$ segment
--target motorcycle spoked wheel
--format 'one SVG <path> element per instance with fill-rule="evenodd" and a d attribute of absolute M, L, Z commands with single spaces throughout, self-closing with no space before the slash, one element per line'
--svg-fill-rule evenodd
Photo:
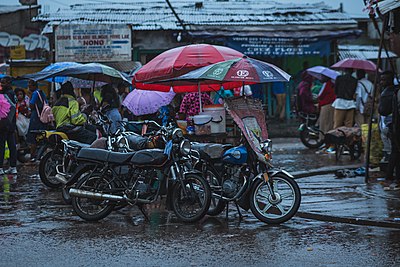
<path fill-rule="evenodd" d="M 83 219 L 87 221 L 97 221 L 102 219 L 106 217 L 113 211 L 115 203 L 111 201 L 107 200 L 102 200 L 85 197 L 71 196 L 72 206 L 77 215 Z M 80 179 L 75 187 L 77 189 L 100 193 L 105 193 L 112 192 L 114 188 L 114 184 L 110 182 L 111 178 L 108 177 L 96 172 L 89 177 Z"/>
<path fill-rule="evenodd" d="M 307 147 L 313 149 L 318 148 L 324 143 L 324 139 L 320 137 L 320 135 L 318 131 L 314 132 L 312 132 L 306 128 L 300 132 L 300 138 L 302 143 Z"/>
<path fill-rule="evenodd" d="M 190 223 L 198 221 L 203 218 L 206 214 L 210 206 L 211 198 L 211 190 L 209 185 L 206 180 L 202 177 L 198 175 L 194 174 L 187 174 L 183 181 L 178 181 L 174 186 L 172 192 L 172 208 L 175 214 L 181 221 L 185 222 Z"/>
<path fill-rule="evenodd" d="M 298 184 L 292 179 L 282 174 L 278 174 L 272 177 L 273 189 L 276 199 L 273 201 L 269 187 L 270 183 L 266 184 L 265 179 L 257 179 L 254 183 L 251 191 L 250 200 L 250 207 L 252 212 L 259 220 L 269 224 L 279 224 L 287 221 L 295 215 L 300 205 L 301 199 L 301 193 Z"/>
<path fill-rule="evenodd" d="M 62 152 L 57 150 L 52 150 L 54 151 L 50 151 L 43 156 L 40 161 L 39 166 L 39 175 L 42 182 L 47 186 L 51 188 L 61 188 L 63 184 L 57 180 L 55 178 L 56 173 L 57 175 L 56 166 L 59 165 L 63 163 L 63 154 Z"/>
<path fill-rule="evenodd" d="M 211 190 L 211 193 L 213 194 L 221 195 L 222 191 L 222 179 L 220 178 L 210 170 L 207 170 L 205 177 L 210 186 Z M 212 216 L 216 216 L 222 213 L 224 210 L 226 206 L 226 201 L 215 197 L 212 194 L 211 199 L 210 206 L 207 212 L 208 215 Z"/>

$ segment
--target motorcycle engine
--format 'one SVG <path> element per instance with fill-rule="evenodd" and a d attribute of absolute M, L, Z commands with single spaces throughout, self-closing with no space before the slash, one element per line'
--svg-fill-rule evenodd
<path fill-rule="evenodd" d="M 152 194 L 155 189 L 155 188 L 152 187 L 152 183 L 153 185 L 157 179 L 157 175 L 155 171 L 145 171 L 139 175 L 133 188 L 133 192 L 134 191 L 138 192 L 140 197 L 145 197 Z"/>
<path fill-rule="evenodd" d="M 241 166 L 237 166 L 233 165 L 235 166 L 230 166 L 228 169 L 227 174 L 229 178 L 224 181 L 222 187 L 223 195 L 229 198 L 231 198 L 235 196 L 239 189 L 241 185 L 240 181 L 241 181 Z"/>

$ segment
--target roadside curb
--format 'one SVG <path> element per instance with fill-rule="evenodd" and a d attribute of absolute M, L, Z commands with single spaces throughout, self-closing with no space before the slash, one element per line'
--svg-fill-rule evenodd
<path fill-rule="evenodd" d="M 358 218 L 340 217 L 328 215 L 324 215 L 315 213 L 303 212 L 297 212 L 296 215 L 297 216 L 301 218 L 311 219 L 315 220 L 331 222 L 345 223 L 350 224 L 366 226 L 373 226 L 389 228 L 393 228 L 400 229 L 400 223 L 383 221 L 376 221 Z"/>
<path fill-rule="evenodd" d="M 356 169 L 362 166 L 363 165 L 357 164 L 351 164 L 353 165 L 348 165 L 338 166 L 326 167 L 312 170 L 293 172 L 291 172 L 295 179 L 308 177 L 317 175 L 321 175 L 333 173 L 339 170 L 346 169 Z"/>

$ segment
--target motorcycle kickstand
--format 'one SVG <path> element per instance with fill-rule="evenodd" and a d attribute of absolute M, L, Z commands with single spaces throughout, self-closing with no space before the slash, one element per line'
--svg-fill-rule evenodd
<path fill-rule="evenodd" d="M 227 202 L 226 205 L 226 220 L 228 220 L 228 214 L 229 202 Z"/>
<path fill-rule="evenodd" d="M 150 222 L 150 220 L 146 211 L 144 207 L 144 204 L 139 204 L 137 205 L 140 211 L 141 211 L 145 218 L 145 221 Z"/>
<path fill-rule="evenodd" d="M 238 205 L 236 201 L 235 203 L 239 216 L 239 220 L 242 220 L 243 218 L 242 214 Z"/>

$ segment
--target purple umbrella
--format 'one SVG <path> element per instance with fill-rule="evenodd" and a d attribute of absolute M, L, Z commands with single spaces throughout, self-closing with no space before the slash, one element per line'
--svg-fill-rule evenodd
<path fill-rule="evenodd" d="M 122 104 L 131 111 L 134 115 L 138 116 L 143 115 L 156 113 L 161 106 L 167 105 L 171 102 L 175 95 L 175 94 L 172 90 L 168 92 L 164 92 L 143 90 L 134 89 L 133 91 L 128 94 Z"/>

